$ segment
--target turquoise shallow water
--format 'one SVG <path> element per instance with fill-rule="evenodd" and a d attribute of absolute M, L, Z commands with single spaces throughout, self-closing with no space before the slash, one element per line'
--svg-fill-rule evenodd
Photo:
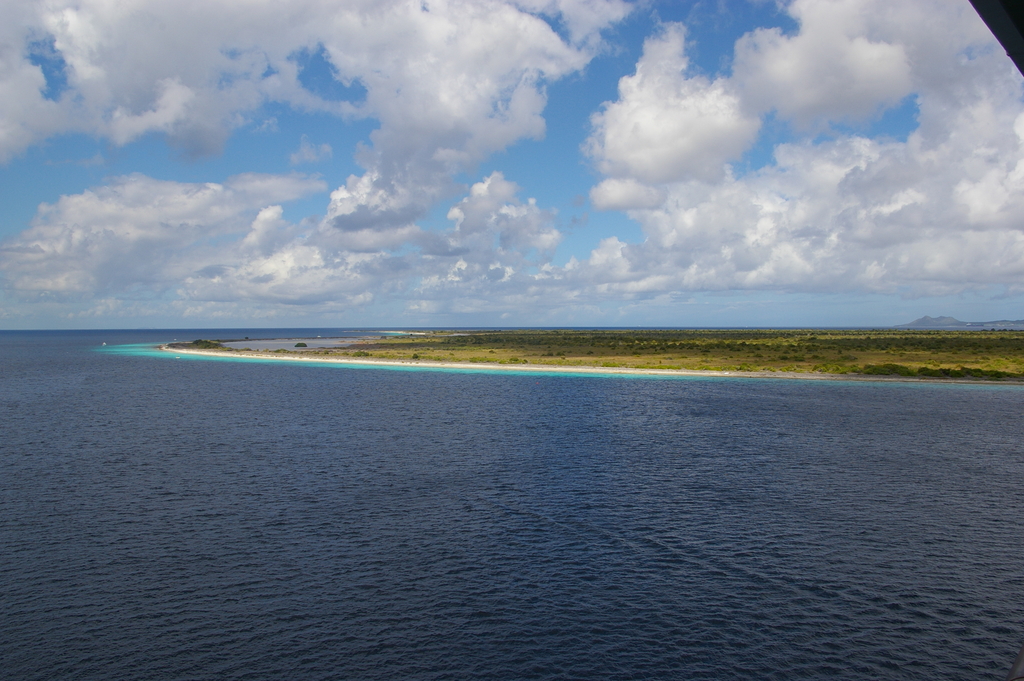
<path fill-rule="evenodd" d="M 95 348 L 101 352 L 127 355 L 207 361 L 250 362 L 274 362 L 323 368 L 425 372 L 504 375 L 524 377 L 535 376 L 573 378 L 596 378 L 626 380 L 752 381 L 802 380 L 788 376 L 770 377 L 746 376 L 738 372 L 728 376 L 660 373 L 637 373 L 558 370 L 544 371 L 533 368 L 529 371 L 497 365 L 469 367 L 378 363 L 300 361 L 273 355 L 263 357 L 245 356 L 233 356 L 227 353 L 219 356 L 187 353 L 176 353 L 157 349 L 161 343 L 125 344 Z M 903 389 L 916 387 L 927 390 L 1000 390 L 1023 391 L 1024 385 L 1013 382 L 932 380 L 911 379 L 906 381 L 895 377 L 871 378 L 858 377 L 857 382 L 874 384 L 869 389 L 884 389 L 884 384 L 897 385 Z M 823 384 L 850 385 L 851 381 L 843 378 L 829 379 L 815 377 L 815 381 Z"/>
<path fill-rule="evenodd" d="M 732 379 L 648 379 L 331 366 L 278 361 L 180 359 L 149 349 L 168 332 L 0 332 L 0 553 L 3 674 L 15 679 L 414 678 L 576 678 L 961 679 L 1002 678 L 1024 637 L 1023 501 L 1014 490 L 1024 471 L 1021 388 L 1003 385 L 883 384 Z M 202 330 L 173 337 L 209 337 Z"/>

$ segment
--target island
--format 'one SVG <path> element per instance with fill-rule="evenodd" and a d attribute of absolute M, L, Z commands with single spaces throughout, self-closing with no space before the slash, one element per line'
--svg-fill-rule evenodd
<path fill-rule="evenodd" d="M 735 375 L 804 378 L 872 378 L 1024 381 L 1024 330 L 934 330 L 897 328 L 893 329 L 579 329 L 443 330 L 350 338 L 334 347 L 302 347 L 303 339 L 287 339 L 288 348 L 254 350 L 234 339 L 207 339 L 167 344 L 161 348 L 175 352 L 369 364 L 406 364 L 575 372 Z"/>

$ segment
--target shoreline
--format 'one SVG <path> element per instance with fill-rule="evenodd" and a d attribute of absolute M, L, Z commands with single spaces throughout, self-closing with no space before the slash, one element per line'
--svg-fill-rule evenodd
<path fill-rule="evenodd" d="M 476 371 L 597 375 L 748 378 L 794 380 L 826 380 L 860 382 L 886 382 L 979 385 L 1022 385 L 1021 380 L 985 380 L 961 378 L 940 378 L 851 374 L 834 374 L 803 372 L 739 371 L 681 369 L 665 369 L 534 364 L 506 364 L 459 362 L 440 362 L 432 360 L 319 357 L 308 357 L 297 354 L 278 354 L 274 353 L 173 348 L 168 344 L 159 344 L 158 349 L 166 352 L 220 358 L 238 358 L 363 366 L 450 369 Z"/>

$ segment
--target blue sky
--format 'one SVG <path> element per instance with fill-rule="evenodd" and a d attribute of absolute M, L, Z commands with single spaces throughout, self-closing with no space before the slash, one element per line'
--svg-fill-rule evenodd
<path fill-rule="evenodd" d="M 683 2 L 576 0 L 417 2 L 164 3 L 140 0 L 130 6 L 86 0 L 74 3 L 12 2 L 0 15 L 0 329 L 240 326 L 851 326 L 901 324 L 928 313 L 975 321 L 1024 318 L 1024 114 L 1022 79 L 965 0 L 834 0 Z"/>

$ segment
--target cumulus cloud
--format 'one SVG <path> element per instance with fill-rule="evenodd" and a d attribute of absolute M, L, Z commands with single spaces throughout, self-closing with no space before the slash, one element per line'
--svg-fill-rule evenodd
<path fill-rule="evenodd" d="M 191 154 L 215 153 L 233 128 L 258 121 L 265 102 L 283 103 L 297 110 L 376 120 L 379 124 L 355 156 L 366 172 L 352 176 L 332 193 L 324 220 L 314 228 L 305 225 L 300 236 L 273 211 L 274 195 L 240 208 L 226 186 L 222 205 L 204 216 L 196 203 L 194 218 L 153 221 L 170 196 L 201 196 L 205 190 L 191 185 L 163 185 L 146 177 L 125 178 L 108 187 L 58 201 L 58 211 L 44 205 L 32 229 L 5 245 L 7 286 L 22 292 L 99 293 L 132 285 L 155 290 L 171 281 L 181 282 L 180 295 L 192 301 L 265 298 L 297 304 L 346 299 L 364 302 L 402 284 L 398 277 L 430 278 L 434 270 L 392 250 L 421 247 L 428 258 L 442 259 L 480 246 L 473 227 L 482 197 L 459 208 L 466 213 L 450 236 L 426 235 L 414 222 L 441 198 L 459 190 L 451 178 L 519 139 L 543 137 L 546 84 L 583 68 L 601 47 L 599 32 L 628 14 L 632 6 L 621 0 L 354 0 L 341 3 L 296 2 L 246 6 L 224 1 L 170 4 L 143 0 L 130 6 L 89 0 L 82 2 L 17 2 L 18 20 L 0 26 L 0 162 L 49 136 L 79 131 L 124 144 L 156 131 Z M 496 176 L 484 180 L 496 208 L 494 261 L 519 271 L 521 249 L 546 258 L 558 240 L 546 212 L 507 194 L 513 185 Z M 325 60 L 342 98 L 303 86 L 306 56 Z M 324 159 L 333 149 L 304 140 L 289 160 L 294 164 Z M 152 213 L 131 217 L 131 192 L 150 193 Z M 215 237 L 248 214 L 249 232 L 223 243 Z M 81 207 L 119 202 L 106 217 L 72 214 Z M 26 45 L 41 41 L 50 47 L 44 63 L 30 55 Z M 64 75 L 64 88 L 52 88 L 53 73 Z"/>
<path fill-rule="evenodd" d="M 161 181 L 139 175 L 121 178 L 107 186 L 62 198 L 54 204 L 41 206 L 32 229 L 0 245 L 0 268 L 5 274 L 7 291 L 31 300 L 93 301 L 168 296 L 207 316 L 246 303 L 268 306 L 318 306 L 344 310 L 382 300 L 411 300 L 410 306 L 456 307 L 471 299 L 488 306 L 496 287 L 513 298 L 549 275 L 551 256 L 563 236 L 554 226 L 555 214 L 519 197 L 519 187 L 497 171 L 477 183 L 449 210 L 450 229 L 431 233 L 413 225 L 397 225 L 392 229 L 339 230 L 326 221 L 294 225 L 285 220 L 280 203 L 324 190 L 322 181 L 304 176 L 236 176 L 221 184 L 192 184 Z"/>
<path fill-rule="evenodd" d="M 553 214 L 538 207 L 534 199 L 529 199 L 525 205 L 518 198 L 519 187 L 514 183 L 506 180 L 501 172 L 496 171 L 482 181 L 473 185 L 468 196 L 450 209 L 447 216 L 455 225 L 448 237 L 449 248 L 453 251 L 463 251 L 485 259 L 513 254 L 521 258 L 531 250 L 548 259 L 561 239 L 561 234 L 551 226 Z"/>
<path fill-rule="evenodd" d="M 532 13 L 561 18 L 573 43 L 580 44 L 595 40 L 599 31 L 612 23 L 619 21 L 631 12 L 632 8 L 628 2 L 620 0 L 517 0 L 516 5 Z"/>
<path fill-rule="evenodd" d="M 692 89 L 680 72 L 682 31 L 670 26 L 661 37 L 649 40 L 635 74 L 621 80 L 619 97 L 595 117 L 590 149 L 599 170 L 609 176 L 591 190 L 591 199 L 598 208 L 626 210 L 642 226 L 646 239 L 639 245 L 608 239 L 574 269 L 573 276 L 604 282 L 608 290 L 623 296 L 724 289 L 896 293 L 904 295 L 942 295 L 990 285 L 1019 291 L 1024 268 L 1024 110 L 1020 77 L 970 8 L 943 0 L 895 5 L 874 0 L 798 0 L 787 8 L 801 28 L 789 37 L 774 29 L 758 29 L 737 41 L 733 75 Z M 686 138 L 690 130 L 724 130 L 722 120 L 742 121 L 751 113 L 786 118 L 806 134 L 774 148 L 774 163 L 739 177 L 722 165 L 741 152 L 751 137 L 716 156 Z M 919 127 L 903 141 L 832 131 L 821 137 L 833 124 L 868 119 L 908 96 L 917 102 Z M 706 106 L 709 91 L 731 92 L 730 112 L 748 112 L 723 119 L 722 108 Z M 640 96 L 651 73 L 667 74 L 669 84 Z M 679 113 L 675 123 L 653 124 L 667 114 L 671 102 Z"/>
<path fill-rule="evenodd" d="M 55 204 L 42 204 L 31 228 L 0 246 L 0 264 L 9 290 L 30 296 L 44 293 L 50 296 L 94 296 L 143 289 L 158 293 L 175 287 L 194 271 L 219 266 L 217 240 L 245 231 L 253 214 L 269 203 L 288 201 L 326 189 L 322 181 L 300 175 L 282 176 L 247 174 L 232 177 L 223 184 L 194 184 L 156 180 L 139 174 L 121 178 L 109 185 L 75 195 L 62 196 Z M 257 234 L 248 241 L 253 247 L 274 237 L 266 234 L 268 225 L 278 231 L 282 223 L 271 224 L 278 212 L 260 212 L 250 228 Z"/>
<path fill-rule="evenodd" d="M 349 40 L 324 43 L 341 74 L 356 74 L 367 89 L 366 107 L 382 124 L 371 136 L 373 146 L 362 151 L 357 158 L 367 170 L 362 176 L 353 176 L 333 195 L 326 218 L 341 230 L 361 229 L 370 222 L 387 229 L 421 216 L 437 199 L 452 192 L 451 174 L 465 170 L 518 139 L 543 137 L 545 124 L 541 114 L 547 101 L 543 84 L 582 68 L 595 53 L 591 39 L 597 30 L 622 17 L 628 8 L 623 2 L 537 2 L 533 3 L 463 2 L 433 7 L 431 12 L 387 12 L 381 35 L 353 35 Z M 564 41 L 543 18 L 524 9 L 554 14 L 567 22 L 577 43 Z"/>
<path fill-rule="evenodd" d="M 452 228 L 441 232 L 427 232 L 416 226 L 397 224 L 390 229 L 373 228 L 339 230 L 326 223 L 257 258 L 237 257 L 238 265 L 217 271 L 212 277 L 191 277 L 184 286 L 190 299 L 199 301 L 264 300 L 292 305 L 323 304 L 345 308 L 376 302 L 402 300 L 408 309 L 464 309 L 477 301 L 481 308 L 495 304 L 495 288 L 503 290 L 497 296 L 521 296 L 523 289 L 531 286 L 546 267 L 562 235 L 553 225 L 554 215 L 538 207 L 533 200 L 521 201 L 518 196 L 519 187 L 496 172 L 471 187 L 469 195 L 454 205 L 448 213 Z M 403 252 L 407 246 L 415 246 L 416 253 Z"/>
<path fill-rule="evenodd" d="M 619 99 L 609 103 L 591 119 L 595 130 L 587 143 L 587 151 L 595 159 L 598 169 L 606 175 L 652 184 L 695 178 L 712 181 L 722 177 L 726 161 L 737 159 L 755 139 L 760 125 L 759 117 L 742 112 L 739 98 L 727 79 L 710 80 L 700 76 L 686 77 L 688 61 L 684 51 L 686 29 L 680 24 L 667 24 L 661 35 L 647 39 L 634 75 L 623 77 L 619 83 Z M 625 198 L 624 184 L 606 186 L 596 197 L 600 202 L 617 186 L 619 199 Z M 640 193 L 633 191 L 631 195 L 644 200 Z"/>
<path fill-rule="evenodd" d="M 602 176 L 589 194 L 597 209 L 626 211 L 645 232 L 640 244 L 609 235 L 587 255 L 554 266 L 562 235 L 555 212 L 538 205 L 500 172 L 489 174 L 450 204 L 448 229 L 429 229 L 417 223 L 423 212 L 454 191 L 451 178 L 520 138 L 543 135 L 544 84 L 583 67 L 595 52 L 597 31 L 625 15 L 625 4 L 585 0 L 351 3 L 339 8 L 287 4 L 296 16 L 279 22 L 280 7 L 257 9 L 228 36 L 202 28 L 181 65 L 143 59 L 138 74 L 113 63 L 104 35 L 139 46 L 121 34 L 128 19 L 116 6 L 84 4 L 47 15 L 55 53 L 66 62 L 67 89 L 55 88 L 22 52 L 0 51 L 0 92 L 35 93 L 23 102 L 0 97 L 0 145 L 7 153 L 74 125 L 118 142 L 156 129 L 199 146 L 212 143 L 267 99 L 345 116 L 372 116 L 381 123 L 357 157 L 365 170 L 332 191 L 323 221 L 295 224 L 286 220 L 280 204 L 327 188 L 308 176 L 240 176 L 219 184 L 170 183 L 136 175 L 42 206 L 31 228 L 0 246 L 0 267 L 7 289 L 20 296 L 82 297 L 113 311 L 112 301 L 142 294 L 180 301 L 191 314 L 212 316 L 249 304 L 267 311 L 298 307 L 333 311 L 388 303 L 415 312 L 543 311 L 728 289 L 942 295 L 986 285 L 1017 291 L 1024 276 L 1024 111 L 1020 78 L 971 9 L 951 0 L 896 4 L 872 0 L 798 0 L 787 8 L 800 27 L 791 34 L 760 28 L 737 41 L 731 72 L 711 78 L 691 72 L 684 26 L 669 23 L 647 41 L 634 73 L 621 79 L 617 98 L 596 111 L 584 150 Z M 342 82 L 361 86 L 358 101 L 328 101 L 301 86 L 296 50 L 320 48 Z M 918 127 L 905 140 L 848 131 L 908 98 L 917 104 Z M 762 118 L 771 115 L 792 126 L 794 137 L 774 147 L 772 163 L 750 172 L 733 165 L 758 139 Z M 322 159 L 326 150 L 304 139 L 292 163 Z M 172 10 L 144 4 L 134 21 Z M 193 54 L 216 44 L 216 56 L 193 60 Z M 286 28 L 266 38 L 269 16 Z M 5 24 L 1 35 L 26 36 Z"/>
<path fill-rule="evenodd" d="M 519 139 L 544 136 L 545 84 L 583 68 L 599 48 L 599 32 L 628 14 L 630 6 L 621 0 L 354 0 L 342 3 L 292 2 L 241 7 L 229 1 L 167 3 L 144 0 L 129 6 L 95 0 L 80 2 L 19 2 L 0 30 L 0 163 L 53 134 L 84 131 L 122 145 L 156 131 L 192 155 L 216 153 L 232 129 L 247 122 L 266 102 L 281 102 L 301 111 L 327 112 L 343 118 L 374 117 L 380 124 L 356 156 L 367 172 L 350 177 L 333 195 L 326 212 L 326 223 L 340 232 L 334 240 L 357 251 L 372 251 L 417 233 L 413 223 L 440 198 L 457 190 L 450 178 Z M 303 58 L 312 53 L 325 60 L 339 85 L 349 86 L 349 99 L 332 99 L 303 86 Z M 331 146 L 304 141 L 290 159 L 293 165 L 316 162 L 332 155 Z M 44 60 L 33 58 L 26 46 L 41 42 L 48 46 Z M 60 71 L 67 86 L 55 97 L 51 74 Z"/>
<path fill-rule="evenodd" d="M 544 135 L 545 84 L 584 67 L 599 48 L 599 32 L 628 14 L 630 6 L 622 0 L 353 0 L 321 4 L 314 0 L 241 6 L 228 0 L 170 3 L 142 0 L 131 5 L 87 0 L 80 2 L 15 2 L 6 12 L 0 32 L 0 163 L 49 136 L 72 132 L 94 134 L 122 146 L 149 132 L 161 132 L 190 155 L 217 153 L 231 130 L 248 122 L 266 102 L 281 102 L 300 111 L 326 112 L 345 118 L 374 117 L 380 124 L 358 155 L 369 190 L 343 193 L 328 211 L 340 226 L 349 214 L 377 216 L 386 204 L 392 213 L 378 215 L 385 225 L 419 215 L 438 197 L 453 190 L 450 177 L 519 139 Z M 304 87 L 304 56 L 313 53 L 326 60 L 338 85 L 350 86 L 346 97 L 334 98 Z M 323 159 L 327 149 L 300 147 L 292 163 Z M 60 72 L 64 88 L 54 97 L 53 74 Z M 33 57 L 32 44 L 49 45 L 46 55 Z M 386 202 L 371 198 L 383 192 L 391 196 Z"/>
<path fill-rule="evenodd" d="M 796 35 L 786 36 L 778 28 L 758 29 L 739 39 L 735 50 L 734 79 L 742 90 L 745 104 L 754 111 L 774 110 L 803 127 L 832 120 L 863 119 L 900 100 L 911 92 L 913 80 L 907 47 L 901 40 L 899 23 L 906 20 L 922 20 L 918 13 L 894 10 L 892 3 L 857 0 L 796 0 L 786 9 L 801 27 Z"/>
<path fill-rule="evenodd" d="M 595 207 L 600 210 L 624 210 L 640 208 L 655 208 L 663 204 L 667 196 L 664 190 L 642 184 L 636 180 L 631 178 L 622 179 L 612 178 L 604 180 L 591 190 L 590 197 Z"/>

